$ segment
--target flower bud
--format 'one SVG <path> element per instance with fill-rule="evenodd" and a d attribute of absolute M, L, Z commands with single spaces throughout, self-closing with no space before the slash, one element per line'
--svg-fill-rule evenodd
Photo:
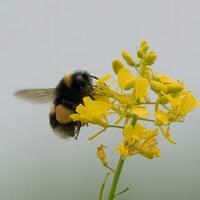
<path fill-rule="evenodd" d="M 180 83 L 173 83 L 165 85 L 167 86 L 167 93 L 174 93 L 182 91 L 184 89 L 184 85 Z"/>
<path fill-rule="evenodd" d="M 167 98 L 164 96 L 159 96 L 158 100 L 156 101 L 160 104 L 163 104 L 164 105 L 168 103 L 169 102 Z"/>
<path fill-rule="evenodd" d="M 155 53 L 156 52 L 151 51 L 153 52 L 150 52 L 147 56 L 145 60 L 148 65 L 150 65 L 154 64 L 155 61 L 157 57 Z"/>
<path fill-rule="evenodd" d="M 144 44 L 142 48 L 141 49 L 144 53 L 148 51 L 149 47 L 148 44 Z"/>
<path fill-rule="evenodd" d="M 165 94 L 167 91 L 167 87 L 163 84 L 157 81 L 151 81 L 150 86 L 151 84 L 151 89 L 156 92 L 161 92 L 162 90 Z"/>
<path fill-rule="evenodd" d="M 144 46 L 148 46 L 148 42 L 146 40 L 142 40 L 140 44 L 140 46 L 141 50 Z"/>
<path fill-rule="evenodd" d="M 161 75 L 159 73 L 155 73 L 154 75 L 153 73 L 153 80 L 160 82 L 161 82 L 160 78 L 161 80 Z"/>
<path fill-rule="evenodd" d="M 114 59 L 116 60 L 113 60 L 112 64 L 113 70 L 117 75 L 118 73 L 121 68 L 125 68 L 125 67 L 122 62 L 118 59 Z"/>
<path fill-rule="evenodd" d="M 108 164 L 106 156 L 104 149 L 105 149 L 105 145 L 102 145 L 102 144 L 98 147 L 97 148 L 97 155 L 100 160 L 101 161 L 103 165 L 107 165 Z"/>
<path fill-rule="evenodd" d="M 127 51 L 122 51 L 121 54 L 124 59 L 128 65 L 133 66 L 137 65 L 136 64 L 136 63 L 133 58 L 131 54 Z"/>
<path fill-rule="evenodd" d="M 142 59 L 144 55 L 142 51 L 143 50 L 138 50 L 137 53 L 138 58 Z"/>

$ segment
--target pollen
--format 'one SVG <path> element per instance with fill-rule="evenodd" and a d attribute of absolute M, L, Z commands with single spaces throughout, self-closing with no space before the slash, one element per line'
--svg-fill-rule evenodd
<path fill-rule="evenodd" d="M 70 117 L 70 116 L 73 112 L 72 110 L 68 109 L 62 105 L 61 104 L 55 107 L 57 108 L 55 109 L 56 113 L 56 118 L 59 123 L 64 124 L 71 122 L 72 120 Z"/>

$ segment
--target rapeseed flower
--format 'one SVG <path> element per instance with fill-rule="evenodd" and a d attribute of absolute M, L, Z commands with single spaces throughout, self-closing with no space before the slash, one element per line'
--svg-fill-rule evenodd
<path fill-rule="evenodd" d="M 92 96 L 83 98 L 83 104 L 78 105 L 75 113 L 69 117 L 74 121 L 79 121 L 83 124 L 96 124 L 103 128 L 88 139 L 92 140 L 110 128 L 119 128 L 122 132 L 121 136 L 122 138 L 120 142 L 116 147 L 116 151 L 121 155 L 115 172 L 108 164 L 107 157 L 105 153 L 105 146 L 101 145 L 97 148 L 97 155 L 105 167 L 109 169 L 114 173 L 114 177 L 109 196 L 109 200 L 113 200 L 115 196 L 116 185 L 124 162 L 127 158 L 136 155 L 141 155 L 146 158 L 151 159 L 156 158 L 160 156 L 160 149 L 158 146 L 158 134 L 161 132 L 165 139 L 172 144 L 176 144 L 176 140 L 172 137 L 171 128 L 171 124 L 183 122 L 185 117 L 193 110 L 200 106 L 199 102 L 193 95 L 191 91 L 186 90 L 185 82 L 179 80 L 175 80 L 168 75 L 164 75 L 157 72 L 153 66 L 157 58 L 156 52 L 151 51 L 147 41 L 142 41 L 135 57 L 129 51 L 122 51 L 121 55 L 124 61 L 118 58 L 113 60 L 112 67 L 115 75 L 108 74 L 98 79 L 95 84 Z M 109 117 L 111 115 L 118 116 L 114 120 Z M 149 129 L 147 123 L 151 124 L 153 128 Z M 102 195 L 103 189 L 100 194 Z"/>
<path fill-rule="evenodd" d="M 80 121 L 84 123 L 88 123 L 97 124 L 103 127 L 107 127 L 108 125 L 106 118 L 107 115 L 109 115 L 108 109 L 112 106 L 108 103 L 103 101 L 95 101 L 90 98 L 90 97 L 86 97 L 83 99 L 84 105 L 81 104 L 77 106 L 76 110 L 77 114 L 72 114 L 71 117 L 73 121 Z"/>
<path fill-rule="evenodd" d="M 138 123 L 137 122 L 135 126 L 130 125 L 124 128 L 123 134 L 124 138 L 122 142 L 119 146 L 117 150 L 124 158 L 137 154 L 140 154 L 147 158 L 152 158 L 160 156 L 160 151 L 158 147 L 156 146 L 158 143 L 156 137 L 158 134 L 158 133 L 157 129 L 153 130 L 150 130 Z"/>

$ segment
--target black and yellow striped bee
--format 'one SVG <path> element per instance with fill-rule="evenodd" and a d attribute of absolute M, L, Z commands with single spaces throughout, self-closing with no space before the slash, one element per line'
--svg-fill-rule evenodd
<path fill-rule="evenodd" d="M 84 124 L 78 121 L 75 122 L 71 120 L 70 115 L 76 112 L 75 110 L 78 105 L 83 102 L 83 98 L 86 96 L 92 97 L 94 89 L 93 80 L 98 78 L 89 74 L 88 72 L 84 71 L 78 71 L 71 74 L 65 75 L 60 81 L 56 88 L 44 89 L 30 89 L 20 90 L 15 93 L 17 96 L 29 101 L 34 102 L 40 103 L 44 103 L 52 101 L 53 104 L 50 110 L 49 117 L 49 121 L 51 126 L 55 133 L 56 133 L 63 138 L 71 137 L 75 137 L 77 139 L 80 129 Z"/>

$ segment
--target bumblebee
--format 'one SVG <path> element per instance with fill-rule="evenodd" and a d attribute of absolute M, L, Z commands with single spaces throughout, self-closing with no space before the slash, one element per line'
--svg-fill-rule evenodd
<path fill-rule="evenodd" d="M 50 125 L 56 134 L 57 133 L 61 138 L 74 137 L 76 140 L 77 138 L 81 127 L 85 125 L 79 121 L 75 122 L 71 120 L 70 115 L 77 112 L 75 110 L 79 104 L 83 103 L 83 98 L 86 96 L 90 96 L 92 99 L 93 92 L 94 90 L 93 79 L 99 79 L 96 77 L 91 75 L 86 71 L 77 71 L 72 74 L 68 74 L 63 77 L 55 88 L 43 89 L 30 89 L 20 90 L 15 93 L 18 97 L 22 98 L 29 101 L 39 103 L 53 102 L 50 110 L 49 117 L 49 121 Z"/>

